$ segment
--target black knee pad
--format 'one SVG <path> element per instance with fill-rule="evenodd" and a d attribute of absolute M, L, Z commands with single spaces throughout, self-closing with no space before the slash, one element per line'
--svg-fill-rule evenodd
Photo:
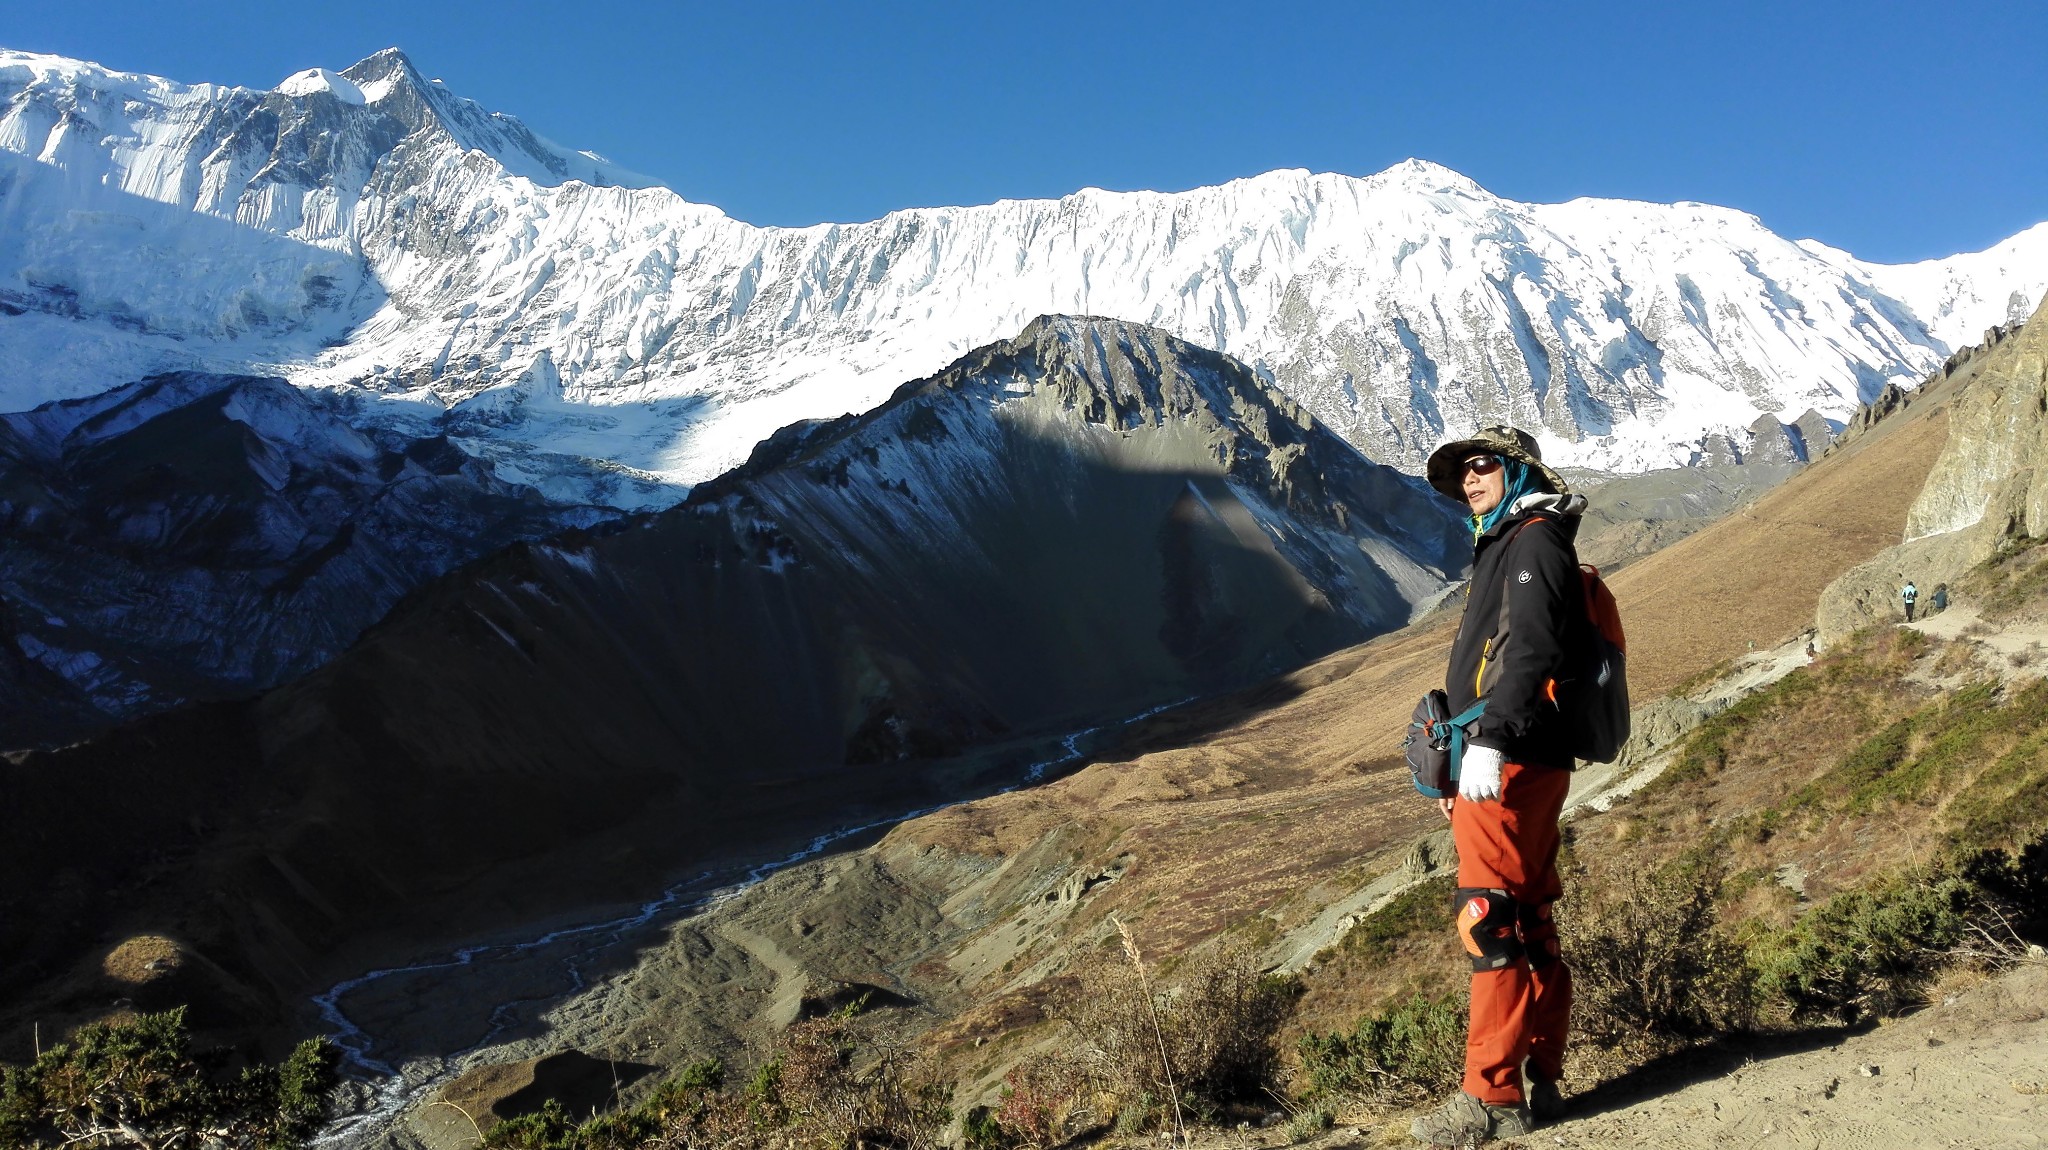
<path fill-rule="evenodd" d="M 1517 931 L 1532 970 L 1541 970 L 1558 961 L 1560 954 L 1558 934 L 1550 901 L 1518 905 Z"/>
<path fill-rule="evenodd" d="M 1475 972 L 1498 970 L 1509 965 L 1525 953 L 1517 932 L 1519 904 L 1503 890 L 1483 888 L 1457 888 L 1454 893 L 1455 918 L 1460 939 L 1469 955 Z"/>

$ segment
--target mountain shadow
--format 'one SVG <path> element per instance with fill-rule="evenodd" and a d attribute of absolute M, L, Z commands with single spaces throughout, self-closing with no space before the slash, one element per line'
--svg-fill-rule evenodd
<path fill-rule="evenodd" d="M 975 753 L 1242 686 L 1405 623 L 1463 561 L 1463 531 L 1449 505 L 1416 480 L 1370 462 L 1239 363 L 1136 324 L 1046 317 L 858 416 L 786 429 L 677 508 L 510 548 L 423 587 L 334 663 L 255 701 L 162 717 L 0 770 L 0 790 L 24 831 L 0 847 L 0 946 L 24 958 L 0 977 L 10 998 L 63 975 L 108 940 L 146 928 L 177 932 L 282 1003 L 329 978 L 424 946 L 646 893 L 685 869 L 768 851 L 988 783 Z"/>
<path fill-rule="evenodd" d="M 94 396 L 0 416 L 0 750 L 60 745 L 127 719 L 189 701 L 243 697 L 302 675 L 345 649 L 410 591 L 432 578 L 511 543 L 601 521 L 616 511 L 549 502 L 530 487 L 506 481 L 428 426 L 413 436 L 388 427 L 353 427 L 346 404 L 273 378 L 185 372 L 159 375 Z"/>

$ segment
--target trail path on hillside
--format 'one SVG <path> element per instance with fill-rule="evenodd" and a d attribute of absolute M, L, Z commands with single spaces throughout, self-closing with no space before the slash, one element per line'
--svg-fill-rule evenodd
<path fill-rule="evenodd" d="M 1751 1061 L 1735 1056 L 1687 1056 L 1686 1064 L 1595 1092 L 1580 1103 L 1595 1112 L 1541 1130 L 1522 1145 L 1580 1148 L 1856 1147 L 1860 1150 L 1917 1150 L 1935 1147 L 2003 1148 L 2048 1147 L 2048 964 L 2037 961 L 1950 998 L 1942 1004 L 1830 1045 Z"/>

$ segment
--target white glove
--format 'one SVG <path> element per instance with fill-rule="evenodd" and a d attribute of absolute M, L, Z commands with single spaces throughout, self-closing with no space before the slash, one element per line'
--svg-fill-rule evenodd
<path fill-rule="evenodd" d="M 1506 760 L 1501 751 L 1481 746 L 1467 744 L 1464 749 L 1460 768 L 1459 795 L 1464 800 L 1476 802 L 1499 799 L 1501 792 L 1501 776 Z"/>

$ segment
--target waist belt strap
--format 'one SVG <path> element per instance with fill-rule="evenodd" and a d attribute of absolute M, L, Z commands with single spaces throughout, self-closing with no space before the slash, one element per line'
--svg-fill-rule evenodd
<path fill-rule="evenodd" d="M 1462 712 L 1448 720 L 1450 739 L 1448 750 L 1450 769 L 1450 779 L 1454 784 L 1459 778 L 1463 752 L 1465 748 L 1467 726 L 1475 722 L 1485 710 L 1486 700 L 1482 698 Z"/>

